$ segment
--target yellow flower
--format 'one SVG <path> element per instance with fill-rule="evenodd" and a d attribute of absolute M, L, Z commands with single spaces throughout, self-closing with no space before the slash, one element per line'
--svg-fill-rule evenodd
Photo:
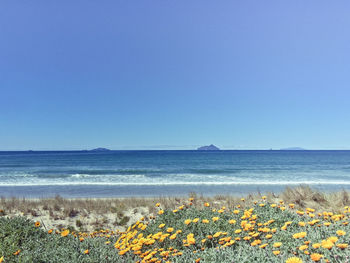
<path fill-rule="evenodd" d="M 129 248 L 128 248 L 121 250 L 118 254 L 120 255 L 124 255 L 126 253 L 131 249 Z"/>
<path fill-rule="evenodd" d="M 61 235 L 62 237 L 66 237 L 70 232 L 68 229 L 63 231 L 62 230 Z"/>
<path fill-rule="evenodd" d="M 183 222 L 187 225 L 188 225 L 193 221 L 191 219 L 187 219 Z"/>
<path fill-rule="evenodd" d="M 168 233 L 173 232 L 174 229 L 172 228 L 167 228 L 167 232 L 170 232 Z"/>
<path fill-rule="evenodd" d="M 209 220 L 205 219 L 204 220 L 203 218 L 202 223 L 209 223 Z"/>
<path fill-rule="evenodd" d="M 230 221 L 229 219 L 229 224 L 235 224 L 236 222 L 236 220 L 231 219 Z"/>
<path fill-rule="evenodd" d="M 163 228 L 165 226 L 164 222 L 163 224 L 161 224 L 160 223 L 159 228 Z"/>
<path fill-rule="evenodd" d="M 300 258 L 296 257 L 291 257 L 287 259 L 285 263 L 302 263 L 302 260 Z"/>
<path fill-rule="evenodd" d="M 175 239 L 177 235 L 176 233 L 172 235 L 168 238 L 171 240 Z"/>
<path fill-rule="evenodd" d="M 160 203 L 156 203 L 156 205 L 154 206 L 159 207 L 160 205 Z"/>
<path fill-rule="evenodd" d="M 320 247 L 322 245 L 320 243 L 316 243 L 311 246 L 316 249 Z"/>
<path fill-rule="evenodd" d="M 280 253 L 280 251 L 278 250 L 274 251 L 273 252 L 274 255 L 279 255 Z"/>
<path fill-rule="evenodd" d="M 343 236 L 347 233 L 346 232 L 342 230 L 338 230 L 337 232 L 336 230 L 336 234 L 339 236 Z"/>
<path fill-rule="evenodd" d="M 221 232 L 216 232 L 213 236 L 214 238 L 215 236 L 215 238 L 220 236 L 221 234 Z"/>
<path fill-rule="evenodd" d="M 298 239 L 299 238 L 303 238 L 308 234 L 305 232 L 299 232 L 301 233 L 297 233 L 293 235 L 293 238 Z"/>
<path fill-rule="evenodd" d="M 277 248 L 281 247 L 282 243 L 283 242 L 277 242 L 273 244 L 273 247 Z"/>
<path fill-rule="evenodd" d="M 220 220 L 219 219 L 219 217 L 214 217 L 212 218 L 213 222 Z"/>
<path fill-rule="evenodd" d="M 331 249 L 334 245 L 333 242 L 332 242 L 328 240 L 324 241 L 322 241 L 322 244 L 321 244 L 323 248 L 327 249 Z"/>
<path fill-rule="evenodd" d="M 205 207 L 209 207 L 210 205 L 210 204 L 206 202 L 204 205 Z"/>
<path fill-rule="evenodd" d="M 310 255 L 311 260 L 315 262 L 317 262 L 324 256 L 318 253 L 314 253 Z"/>
<path fill-rule="evenodd" d="M 238 229 L 234 231 L 236 232 L 234 233 L 238 234 L 242 232 L 242 230 L 240 229 Z"/>
<path fill-rule="evenodd" d="M 260 245 L 260 248 L 264 248 L 269 245 L 266 243 L 262 245 Z"/>
<path fill-rule="evenodd" d="M 338 244 L 336 246 L 341 249 L 344 249 L 348 247 L 348 244 L 342 243 Z"/>
<path fill-rule="evenodd" d="M 161 215 L 164 213 L 164 210 L 159 210 L 158 214 Z"/>
<path fill-rule="evenodd" d="M 88 249 L 84 251 L 84 254 L 89 254 L 89 250 Z"/>
<path fill-rule="evenodd" d="M 326 240 L 331 242 L 333 243 L 336 243 L 338 240 L 338 238 L 334 236 L 330 237 Z"/>
<path fill-rule="evenodd" d="M 308 248 L 308 246 L 307 245 L 303 245 L 299 247 L 299 250 L 304 250 Z"/>
<path fill-rule="evenodd" d="M 4 257 L 3 255 L 0 259 L 0 263 L 3 262 L 4 258 Z"/>
<path fill-rule="evenodd" d="M 192 219 L 194 220 L 191 222 L 196 223 L 199 221 L 199 218 L 194 218 L 196 219 Z"/>

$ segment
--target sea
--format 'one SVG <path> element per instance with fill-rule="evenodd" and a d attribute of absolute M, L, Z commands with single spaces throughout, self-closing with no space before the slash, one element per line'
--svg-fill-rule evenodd
<path fill-rule="evenodd" d="M 238 195 L 254 193 L 281 192 L 287 187 L 306 185 L 319 190 L 326 191 L 350 190 L 350 151 L 274 150 L 188 151 L 108 151 L 104 152 L 82 151 L 42 151 L 0 152 L 0 197 L 26 197 L 35 198 L 60 196 L 70 198 L 86 197 L 84 198 L 187 196 L 191 193 L 210 196 L 215 195 Z"/>

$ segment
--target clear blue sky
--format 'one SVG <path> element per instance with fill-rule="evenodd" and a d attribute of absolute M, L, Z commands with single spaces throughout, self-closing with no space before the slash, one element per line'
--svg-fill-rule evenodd
<path fill-rule="evenodd" d="M 108 147 L 114 149 L 187 149 L 212 143 L 227 149 L 262 149 L 298 146 L 310 149 L 350 149 L 350 1 L 305 1 L 208 1 L 204 0 L 190 1 L 132 1 L 128 0 L 94 1 L 87 0 L 31 1 L 1 0 L 0 5 L 0 150 L 87 149 L 97 147 Z"/>

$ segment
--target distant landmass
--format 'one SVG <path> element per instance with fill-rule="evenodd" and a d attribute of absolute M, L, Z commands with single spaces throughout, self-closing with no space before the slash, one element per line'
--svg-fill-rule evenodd
<path fill-rule="evenodd" d="M 279 150 L 306 150 L 306 149 L 299 147 L 290 147 L 288 148 L 283 148 Z"/>
<path fill-rule="evenodd" d="M 89 151 L 96 152 L 101 152 L 110 151 L 110 149 L 104 148 L 96 148 Z"/>
<path fill-rule="evenodd" d="M 197 150 L 202 151 L 216 151 L 220 150 L 219 148 L 212 144 L 208 146 L 204 146 L 197 148 Z"/>

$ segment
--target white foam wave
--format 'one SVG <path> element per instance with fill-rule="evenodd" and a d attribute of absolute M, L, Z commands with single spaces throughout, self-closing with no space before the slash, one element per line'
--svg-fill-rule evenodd
<path fill-rule="evenodd" d="M 346 185 L 350 185 L 350 181 L 290 181 L 258 182 L 254 181 L 250 182 L 239 181 L 241 182 L 147 182 L 143 182 L 139 183 L 135 182 L 40 182 L 34 183 L 30 182 L 26 183 L 0 182 L 0 186 L 59 186 L 70 185 L 74 186 L 85 185 L 90 185 L 113 186 L 172 186 L 191 185 L 198 186 L 202 185 L 225 186 L 231 186 L 240 185 L 244 186 L 255 185 L 257 186 L 262 185 L 266 186 L 271 185 L 271 186 L 278 185 L 284 186 L 293 185 Z"/>

